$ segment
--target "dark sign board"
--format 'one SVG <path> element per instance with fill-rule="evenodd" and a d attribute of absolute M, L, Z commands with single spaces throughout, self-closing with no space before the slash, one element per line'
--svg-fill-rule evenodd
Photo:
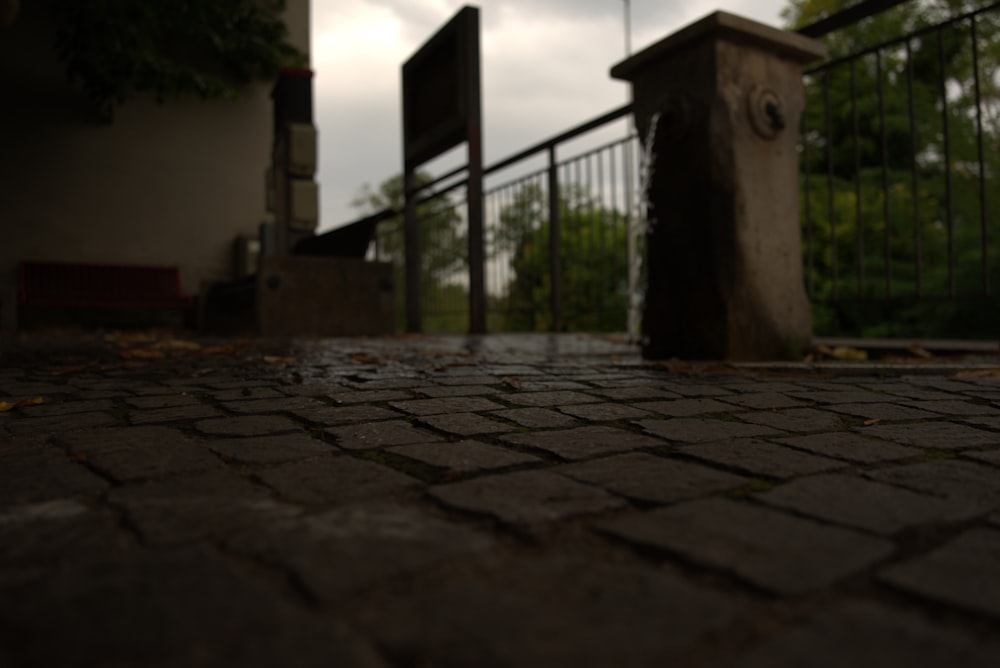
<path fill-rule="evenodd" d="M 480 92 L 479 42 L 479 11 L 477 7 L 465 6 L 403 65 L 403 112 L 404 156 L 407 165 L 415 166 L 431 159 L 468 139 L 470 122 L 478 125 L 478 103 Z"/>

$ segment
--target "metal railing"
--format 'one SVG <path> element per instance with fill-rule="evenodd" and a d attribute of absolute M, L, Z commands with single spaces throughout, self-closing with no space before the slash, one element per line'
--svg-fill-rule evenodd
<path fill-rule="evenodd" d="M 925 3 L 912 4 L 872 18 L 867 30 L 832 33 L 830 47 L 843 53 L 806 73 L 807 102 L 802 124 L 802 207 L 805 275 L 819 333 L 882 336 L 996 336 L 1000 331 L 1000 311 L 994 288 L 1000 280 L 1000 162 L 997 158 L 1000 142 L 1000 3 L 994 3 L 953 16 L 933 20 Z M 869 45 L 854 45 L 859 32 L 880 33 L 879 19 L 907 25 L 908 33 Z"/>
<path fill-rule="evenodd" d="M 798 31 L 827 41 L 835 57 L 805 74 L 807 100 L 801 135 L 803 260 L 816 333 L 879 336 L 996 336 L 1000 329 L 1000 307 L 994 287 L 1000 283 L 1000 14 L 997 2 L 952 17 L 902 16 L 900 12 L 927 5 L 909 0 L 866 0 Z M 639 286 L 626 249 L 639 212 L 637 138 L 619 138 L 560 161 L 557 150 L 628 115 L 628 104 L 485 168 L 487 330 L 624 330 L 629 307 L 635 315 Z M 463 167 L 423 184 L 427 194 L 422 201 L 424 331 L 465 330 L 468 320 Z M 402 278 L 402 222 L 380 225 L 380 257 L 395 259 Z M 908 23 L 906 35 L 876 40 L 885 19 Z"/>
<path fill-rule="evenodd" d="M 488 331 L 625 331 L 637 277 L 630 280 L 627 235 L 636 210 L 637 140 L 623 130 L 618 137 L 561 160 L 558 153 L 572 143 L 592 139 L 632 112 L 629 104 L 593 119 L 484 168 L 485 275 Z M 468 324 L 467 240 L 465 234 L 466 181 L 462 167 L 419 184 L 422 258 L 422 330 L 427 331 L 464 331 Z M 377 258 L 395 260 L 400 281 L 402 277 L 402 220 L 394 219 L 379 225 Z"/>

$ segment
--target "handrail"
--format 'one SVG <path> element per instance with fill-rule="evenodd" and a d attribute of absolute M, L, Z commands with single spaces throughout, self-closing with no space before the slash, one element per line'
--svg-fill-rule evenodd
<path fill-rule="evenodd" d="M 859 22 L 864 19 L 880 13 L 911 0 L 863 0 L 859 3 L 804 27 L 796 31 L 801 35 L 814 38 L 824 36 L 830 33 Z"/>

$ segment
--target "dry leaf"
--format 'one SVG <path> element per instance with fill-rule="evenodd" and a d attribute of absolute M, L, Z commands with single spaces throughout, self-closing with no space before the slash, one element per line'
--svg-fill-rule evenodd
<path fill-rule="evenodd" d="M 522 380 L 518 378 L 512 377 L 502 378 L 502 384 L 510 387 L 515 390 L 520 390 L 522 386 Z"/>
<path fill-rule="evenodd" d="M 881 420 L 880 418 L 872 418 L 874 419 L 869 419 L 864 421 L 863 424 L 865 426 L 873 426 L 878 424 L 882 421 Z"/>
<path fill-rule="evenodd" d="M 991 369 L 979 369 L 960 371 L 955 373 L 952 377 L 957 378 L 973 379 L 982 378 L 1000 378 L 1000 368 L 995 368 Z"/>
<path fill-rule="evenodd" d="M 46 371 L 51 375 L 56 376 L 67 375 L 82 372 L 90 369 L 91 364 L 87 364 L 83 365 L 75 365 L 51 367 Z"/>
<path fill-rule="evenodd" d="M 365 355 L 363 354 L 357 353 L 349 356 L 356 361 L 365 364 L 380 364 L 380 358 Z"/>
<path fill-rule="evenodd" d="M 268 364 L 294 364 L 298 362 L 298 358 L 292 357 L 270 356 L 265 355 L 263 358 L 263 361 Z"/>
<path fill-rule="evenodd" d="M 126 348 L 119 351 L 119 353 L 123 358 L 130 359 L 162 359 L 166 357 L 166 355 L 163 351 L 144 348 Z"/>
<path fill-rule="evenodd" d="M 196 342 L 177 339 L 170 339 L 156 343 L 151 347 L 159 350 L 182 351 L 197 351 L 201 350 L 202 346 Z"/>
<path fill-rule="evenodd" d="M 23 408 L 25 407 L 43 404 L 45 400 L 43 397 L 35 397 L 33 398 L 24 399 L 14 402 L 4 402 L 0 401 L 0 412 L 6 412 L 10 410 Z"/>
<path fill-rule="evenodd" d="M 868 355 L 866 351 L 845 346 L 838 346 L 833 349 L 831 353 L 834 358 L 844 361 L 865 361 L 868 359 Z"/>
<path fill-rule="evenodd" d="M 908 350 L 913 356 L 924 359 L 928 359 L 933 357 L 933 354 L 928 351 L 917 343 L 912 343 L 908 348 Z"/>

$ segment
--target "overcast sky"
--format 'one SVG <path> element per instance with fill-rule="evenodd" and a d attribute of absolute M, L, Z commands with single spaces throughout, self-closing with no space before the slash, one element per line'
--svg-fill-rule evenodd
<path fill-rule="evenodd" d="M 320 132 L 322 228 L 336 227 L 359 216 L 349 203 L 365 182 L 374 186 L 401 169 L 400 65 L 466 3 L 480 7 L 481 29 L 484 157 L 488 164 L 625 103 L 628 91 L 625 83 L 610 79 L 609 68 L 624 58 L 625 49 L 624 0 L 481 0 L 473 4 L 457 0 L 312 0 L 312 56 L 315 79 L 316 123 Z M 633 51 L 637 51 L 718 8 L 780 27 L 780 12 L 788 0 L 631 0 Z"/>

